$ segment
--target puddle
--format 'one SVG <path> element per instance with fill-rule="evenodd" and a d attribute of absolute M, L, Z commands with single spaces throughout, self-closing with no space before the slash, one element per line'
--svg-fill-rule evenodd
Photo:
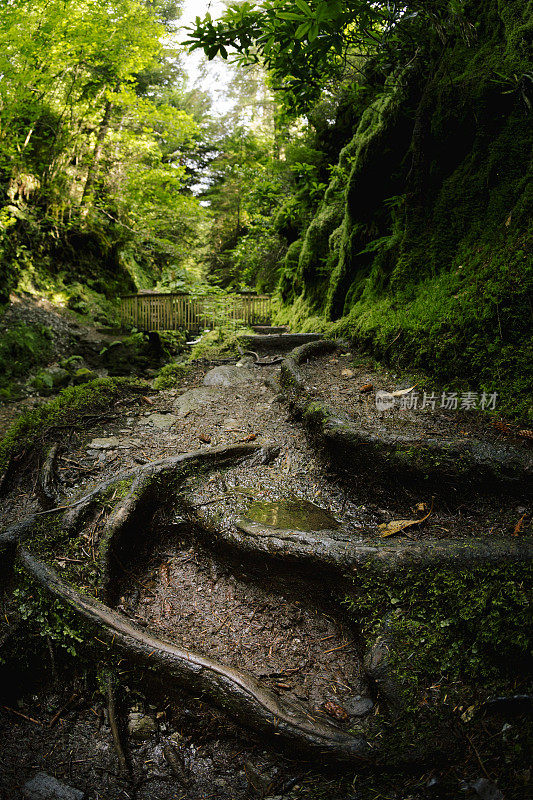
<path fill-rule="evenodd" d="M 252 503 L 246 512 L 246 518 L 250 521 L 285 530 L 312 531 L 329 530 L 339 528 L 339 524 L 331 513 L 306 500 L 297 499 L 295 500 L 285 500 L 274 502 L 256 501 Z"/>

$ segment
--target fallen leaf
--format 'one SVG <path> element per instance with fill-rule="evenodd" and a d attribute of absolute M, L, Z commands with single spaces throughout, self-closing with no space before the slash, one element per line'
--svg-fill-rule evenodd
<path fill-rule="evenodd" d="M 373 390 L 373 384 L 369 383 L 364 385 L 359 389 L 360 394 L 361 393 L 367 393 Z"/>
<path fill-rule="evenodd" d="M 390 393 L 392 397 L 400 397 L 405 395 L 409 393 L 415 389 L 418 384 L 416 384 L 412 386 L 412 387 L 400 390 L 397 390 L 391 393 Z"/>
<path fill-rule="evenodd" d="M 388 523 L 379 524 L 379 529 L 383 532 L 379 535 L 383 538 L 394 535 L 402 531 L 406 528 L 419 524 L 425 520 L 431 515 L 433 508 L 433 500 L 431 506 L 431 507 L 428 513 L 423 517 L 417 520 L 394 520 Z"/>
<path fill-rule="evenodd" d="M 150 405 L 153 405 L 153 400 L 150 398 L 146 396 L 143 396 L 142 399 L 147 403 Z"/>
<path fill-rule="evenodd" d="M 206 443 L 206 444 L 211 443 L 211 437 L 205 434 L 199 434 L 198 438 L 201 442 Z"/>
<path fill-rule="evenodd" d="M 321 708 L 324 711 L 330 716 L 340 721 L 345 721 L 349 720 L 349 715 L 346 710 L 336 703 L 331 700 L 322 703 Z"/>
<path fill-rule="evenodd" d="M 348 369 L 343 369 L 341 372 L 342 377 L 346 378 L 348 379 L 353 377 L 354 376 L 354 372 L 352 370 Z"/>
<path fill-rule="evenodd" d="M 163 586 L 168 587 L 170 582 L 169 571 L 169 566 L 167 563 L 163 563 L 160 567 L 160 576 L 161 582 Z"/>
<path fill-rule="evenodd" d="M 253 433 L 242 439 L 238 440 L 238 443 L 250 442 L 254 441 L 257 437 L 257 434 Z"/>
<path fill-rule="evenodd" d="M 513 536 L 517 536 L 523 531 L 524 525 L 524 520 L 526 516 L 526 514 L 524 514 L 518 521 L 515 526 L 513 532 Z"/>

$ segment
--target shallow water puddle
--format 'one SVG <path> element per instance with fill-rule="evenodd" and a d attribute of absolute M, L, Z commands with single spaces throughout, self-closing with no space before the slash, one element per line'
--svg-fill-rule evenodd
<path fill-rule="evenodd" d="M 337 529 L 340 525 L 331 513 L 306 500 L 300 499 L 284 500 L 275 502 L 257 501 L 253 502 L 247 510 L 245 515 L 248 520 L 284 530 L 315 531 Z"/>

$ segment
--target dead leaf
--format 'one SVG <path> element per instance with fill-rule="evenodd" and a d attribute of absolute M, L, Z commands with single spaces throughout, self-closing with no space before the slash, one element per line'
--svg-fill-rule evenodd
<path fill-rule="evenodd" d="M 150 405 L 153 405 L 153 400 L 150 398 L 146 396 L 143 396 L 142 399 L 147 403 Z"/>
<path fill-rule="evenodd" d="M 379 529 L 383 532 L 379 535 L 383 538 L 391 536 L 401 532 L 406 528 L 419 524 L 425 520 L 431 515 L 433 508 L 433 500 L 431 506 L 431 507 L 428 513 L 420 519 L 416 520 L 394 520 L 388 523 L 379 524 Z"/>
<path fill-rule="evenodd" d="M 168 563 L 163 563 L 160 567 L 160 576 L 161 582 L 164 587 L 168 587 L 170 582 L 169 567 Z"/>
<path fill-rule="evenodd" d="M 392 397 L 400 397 L 405 395 L 409 393 L 415 389 L 418 384 L 416 384 L 412 386 L 412 387 L 400 390 L 397 390 L 391 393 L 390 393 Z"/>
<path fill-rule="evenodd" d="M 210 443 L 211 443 L 211 437 L 203 433 L 198 435 L 198 439 L 202 442 L 207 444 Z"/>
<path fill-rule="evenodd" d="M 253 433 L 251 434 L 250 434 L 246 437 L 242 439 L 238 440 L 238 443 L 251 442 L 253 441 L 257 438 L 257 434 Z"/>
<path fill-rule="evenodd" d="M 332 700 L 322 703 L 321 708 L 324 711 L 330 716 L 340 721 L 345 721 L 349 720 L 349 715 L 346 710 Z"/>
<path fill-rule="evenodd" d="M 343 369 L 341 372 L 342 377 L 346 378 L 347 379 L 354 377 L 354 373 L 352 370 L 348 369 Z"/>
<path fill-rule="evenodd" d="M 517 536 L 523 531 L 524 527 L 524 522 L 526 515 L 525 513 L 518 521 L 515 526 L 513 532 L 513 536 Z"/>
<path fill-rule="evenodd" d="M 373 390 L 373 386 L 372 382 L 367 384 L 363 385 L 359 390 L 360 393 L 367 393 Z"/>

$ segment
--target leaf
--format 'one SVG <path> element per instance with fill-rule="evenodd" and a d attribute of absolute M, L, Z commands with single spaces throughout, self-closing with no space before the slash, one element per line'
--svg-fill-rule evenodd
<path fill-rule="evenodd" d="M 360 393 L 366 393 L 371 392 L 373 388 L 373 384 L 369 383 L 368 384 L 364 384 L 359 390 Z"/>
<path fill-rule="evenodd" d="M 351 378 L 354 376 L 354 372 L 352 370 L 348 369 L 343 369 L 341 373 L 342 377 L 347 378 Z"/>
<path fill-rule="evenodd" d="M 418 384 L 416 384 L 411 387 L 406 389 L 399 390 L 393 391 L 395 392 L 390 393 L 392 397 L 400 397 L 405 395 L 409 393 L 414 390 Z"/>
<path fill-rule="evenodd" d="M 313 12 L 312 10 L 305 0 L 295 0 L 295 2 L 298 7 L 307 17 L 311 17 L 313 16 Z"/>
<path fill-rule="evenodd" d="M 525 513 L 518 521 L 515 526 L 513 532 L 512 536 L 517 536 L 523 531 L 524 527 L 524 522 L 526 515 Z"/>
<path fill-rule="evenodd" d="M 301 39 L 306 35 L 309 30 L 311 26 L 311 22 L 303 22 L 298 28 L 295 33 L 295 37 L 299 39 Z"/>
<path fill-rule="evenodd" d="M 420 519 L 416 520 L 395 520 L 388 523 L 379 524 L 379 529 L 383 532 L 379 535 L 383 538 L 392 536 L 404 530 L 405 528 L 420 524 L 431 515 L 433 508 L 433 500 L 431 506 L 431 507 L 428 513 Z"/>
<path fill-rule="evenodd" d="M 334 701 L 330 700 L 323 703 L 321 707 L 327 714 L 336 719 L 340 721 L 346 721 L 349 719 L 349 715 L 345 709 Z"/>

